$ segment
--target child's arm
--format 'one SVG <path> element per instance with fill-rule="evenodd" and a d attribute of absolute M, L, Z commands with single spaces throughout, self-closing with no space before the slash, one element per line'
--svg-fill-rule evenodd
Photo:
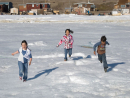
<path fill-rule="evenodd" d="M 19 53 L 19 51 L 17 51 L 11 54 L 13 55 L 14 57 L 14 55 Z"/>
<path fill-rule="evenodd" d="M 64 41 L 64 36 L 60 41 L 57 46 L 58 48 Z"/>
<path fill-rule="evenodd" d="M 32 54 L 30 52 L 29 58 L 30 56 L 29 67 L 31 65 L 32 59 Z"/>
<path fill-rule="evenodd" d="M 30 58 L 29 67 L 31 65 L 32 59 L 33 58 Z"/>
<path fill-rule="evenodd" d="M 100 45 L 102 43 L 100 42 L 99 42 L 95 44 L 93 48 L 94 49 L 94 53 L 96 56 L 96 47 Z"/>
<path fill-rule="evenodd" d="M 110 45 L 107 40 L 106 43 L 106 44 Z"/>

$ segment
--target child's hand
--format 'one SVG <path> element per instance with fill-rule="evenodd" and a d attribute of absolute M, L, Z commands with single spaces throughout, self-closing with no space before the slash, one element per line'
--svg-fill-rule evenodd
<path fill-rule="evenodd" d="M 29 62 L 29 67 L 31 64 L 31 62 Z"/>
<path fill-rule="evenodd" d="M 16 54 L 12 53 L 12 57 L 13 56 Z"/>
<path fill-rule="evenodd" d="M 59 45 L 55 46 L 58 47 L 59 47 Z"/>
<path fill-rule="evenodd" d="M 96 55 L 96 52 L 94 50 L 94 55 Z"/>
<path fill-rule="evenodd" d="M 19 51 L 17 51 L 11 54 L 13 55 L 14 57 L 14 55 L 19 53 Z"/>

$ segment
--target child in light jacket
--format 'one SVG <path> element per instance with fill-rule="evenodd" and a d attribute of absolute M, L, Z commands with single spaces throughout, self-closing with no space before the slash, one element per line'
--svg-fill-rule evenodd
<path fill-rule="evenodd" d="M 69 56 L 70 58 L 72 54 L 73 42 L 74 42 L 73 37 L 73 36 L 69 34 L 74 32 L 73 31 L 69 29 L 66 29 L 65 31 L 65 35 L 63 37 L 60 41 L 58 45 L 56 46 L 59 47 L 64 41 L 65 45 L 64 43 L 64 48 L 65 56 L 64 61 L 67 61 L 67 54 L 69 51 Z"/>
<path fill-rule="evenodd" d="M 17 51 L 11 54 L 14 56 L 14 55 L 19 53 L 18 61 L 19 71 L 19 78 L 21 81 L 23 77 L 23 82 L 26 82 L 27 81 L 28 71 L 28 60 L 30 60 L 29 63 L 29 65 L 31 65 L 32 59 L 31 51 L 28 47 L 28 45 L 26 41 L 27 40 L 23 40 L 21 43 L 21 46 L 18 51 Z"/>

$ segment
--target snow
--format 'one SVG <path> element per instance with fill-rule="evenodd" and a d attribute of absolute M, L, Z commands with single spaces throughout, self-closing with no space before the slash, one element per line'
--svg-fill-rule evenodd
<path fill-rule="evenodd" d="M 5 15 L 0 16 L 0 23 L 51 23 L 49 22 L 54 23 L 102 23 L 100 22 L 105 23 L 119 23 L 130 22 L 130 15 L 120 16 L 99 16 L 93 15 L 95 16 L 80 15 L 81 16 L 77 15 L 71 14 L 69 15 L 40 15 L 36 16 L 32 15 L 34 16 L 26 15 L 17 15 L 7 16 L 9 15 L 5 16 Z"/>
<path fill-rule="evenodd" d="M 130 98 L 130 65 L 130 45 L 129 41 L 130 37 L 130 16 L 82 16 L 74 15 L 44 16 L 0 16 L 0 52 L 1 50 L 0 59 L 0 63 L 0 98 L 62 98 Z M 19 48 L 22 40 L 28 40 L 29 48 L 31 49 L 33 57 L 32 65 L 29 67 L 28 80 L 25 84 L 19 80 L 18 71 L 18 60 L 17 62 L 18 55 L 12 56 L 11 57 L 11 53 L 17 51 Z M 109 68 L 106 74 L 103 69 L 103 65 L 98 61 L 97 57 L 93 53 L 93 48 L 84 48 L 80 46 L 85 45 L 92 45 L 99 41 L 102 35 L 106 35 L 110 44 L 107 48 L 106 54 Z M 69 57 L 67 62 L 64 61 L 64 50 L 62 44 L 58 49 L 56 46 L 64 34 L 65 29 L 69 28 L 73 30 L 74 43 L 73 54 L 71 58 Z M 41 20 L 43 22 L 36 22 L 36 20 L 39 21 Z M 5 23 L 8 19 L 9 23 Z M 51 21 L 55 19 L 57 21 Z"/>

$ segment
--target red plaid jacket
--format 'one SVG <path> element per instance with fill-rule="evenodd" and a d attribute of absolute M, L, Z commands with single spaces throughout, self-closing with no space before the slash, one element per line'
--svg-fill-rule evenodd
<path fill-rule="evenodd" d="M 64 41 L 65 43 L 64 48 L 67 49 L 73 48 L 73 41 L 74 43 L 73 37 L 74 36 L 70 35 L 67 37 L 66 35 L 64 36 L 63 37 L 60 41 L 58 45 L 61 45 Z"/>

